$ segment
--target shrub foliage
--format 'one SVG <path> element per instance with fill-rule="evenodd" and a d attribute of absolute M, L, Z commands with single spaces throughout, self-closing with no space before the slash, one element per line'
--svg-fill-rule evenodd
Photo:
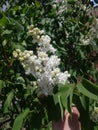
<path fill-rule="evenodd" d="M 97 38 L 98 27 L 96 18 L 94 16 L 93 10 L 89 3 L 89 0 L 67 0 L 67 2 L 61 3 L 63 2 L 43 1 L 35 0 L 31 1 L 27 0 L 23 1 L 19 1 L 15 0 L 14 3 L 12 0 L 6 1 L 2 1 L 0 4 L 0 130 L 20 130 L 24 128 L 31 130 L 51 130 L 51 121 L 59 119 L 63 116 L 64 109 L 68 109 L 69 113 L 73 104 L 76 105 L 80 112 L 80 119 L 83 130 L 98 130 L 98 116 L 94 119 L 92 112 L 94 112 L 98 115 L 98 36 Z M 61 70 L 68 70 L 71 75 L 69 80 L 71 84 L 62 85 L 55 90 L 52 96 L 45 97 L 42 94 L 41 97 L 38 97 L 35 92 L 36 87 L 31 83 L 35 78 L 31 75 L 26 75 L 24 70 L 22 66 L 19 61 L 13 57 L 13 51 L 17 49 L 23 50 L 31 50 L 35 51 L 37 44 L 32 41 L 32 37 L 28 35 L 27 27 L 33 23 L 34 26 L 44 30 L 52 39 L 51 43 L 57 50 L 57 54 L 61 59 L 61 64 L 60 66 Z"/>

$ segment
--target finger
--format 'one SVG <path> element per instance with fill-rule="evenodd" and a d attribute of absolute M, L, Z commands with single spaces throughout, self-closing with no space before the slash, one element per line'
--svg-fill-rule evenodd
<path fill-rule="evenodd" d="M 72 107 L 72 113 L 77 115 L 79 119 L 80 115 L 80 114 L 77 108 L 76 107 Z"/>

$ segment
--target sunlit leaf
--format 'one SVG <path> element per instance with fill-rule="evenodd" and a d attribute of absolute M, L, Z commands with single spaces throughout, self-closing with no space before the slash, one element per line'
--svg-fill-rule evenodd
<path fill-rule="evenodd" d="M 22 113 L 17 116 L 14 122 L 12 130 L 21 130 L 21 129 L 23 125 L 24 120 L 25 120 L 28 115 L 30 111 L 29 108 L 26 108 Z"/>
<path fill-rule="evenodd" d="M 60 108 L 61 114 L 61 119 L 63 120 L 64 111 L 63 108 L 60 95 L 58 93 L 58 100 Z"/>
<path fill-rule="evenodd" d="M 38 0 L 35 0 L 36 7 L 38 8 L 42 5 L 41 4 Z"/>
<path fill-rule="evenodd" d="M 14 96 L 14 91 L 12 91 L 8 93 L 7 98 L 4 104 L 4 113 L 10 112 L 9 111 L 9 109 L 11 105 L 11 102 Z"/>
<path fill-rule="evenodd" d="M 9 19 L 6 17 L 2 17 L 4 18 L 0 19 L 0 26 L 7 26 L 9 23 Z"/>
<path fill-rule="evenodd" d="M 64 86 L 62 86 L 60 87 L 60 91 L 59 92 L 61 101 L 64 107 L 69 111 L 71 111 L 72 101 L 73 92 L 74 86 L 69 84 L 68 84 Z M 70 104 L 70 105 L 69 106 L 69 104 Z"/>

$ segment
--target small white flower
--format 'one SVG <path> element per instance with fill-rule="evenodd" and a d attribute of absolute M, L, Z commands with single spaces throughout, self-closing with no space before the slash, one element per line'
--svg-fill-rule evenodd
<path fill-rule="evenodd" d="M 47 70 L 49 70 L 56 67 L 60 64 L 60 60 L 57 56 L 53 55 L 51 56 L 50 57 L 47 63 L 46 62 L 46 66 Z"/>
<path fill-rule="evenodd" d="M 47 35 L 42 35 L 40 40 L 40 44 L 41 43 L 44 45 L 50 44 L 51 40 L 51 38 Z"/>
<path fill-rule="evenodd" d="M 56 75 L 60 73 L 60 69 L 59 68 L 55 68 L 53 69 L 55 70 L 51 71 L 52 75 L 52 77 L 56 77 Z"/>
<path fill-rule="evenodd" d="M 57 51 L 56 50 L 51 44 L 49 47 L 50 52 L 52 52 L 53 54 Z"/>
<path fill-rule="evenodd" d="M 66 74 L 66 72 L 64 73 L 60 72 L 62 73 L 57 74 L 57 75 L 56 79 L 57 83 L 61 84 L 65 84 L 67 80 L 70 75 Z"/>

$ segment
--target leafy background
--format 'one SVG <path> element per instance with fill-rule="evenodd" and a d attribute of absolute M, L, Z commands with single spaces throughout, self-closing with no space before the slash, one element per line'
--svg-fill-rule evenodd
<path fill-rule="evenodd" d="M 67 108 L 70 112 L 70 108 L 72 105 L 72 103 L 76 104 L 81 114 L 80 119 L 82 126 L 83 130 L 98 130 L 98 125 L 90 120 L 89 114 L 93 107 L 96 100 L 98 101 L 98 46 L 97 27 L 96 18 L 94 17 L 93 10 L 89 3 L 89 0 L 79 0 L 81 1 L 73 0 L 68 0 L 67 5 L 65 4 L 64 10 L 61 14 L 59 11 L 60 10 L 59 6 L 64 6 L 60 3 L 53 7 L 53 1 L 41 1 L 36 0 L 28 1 L 30 0 L 20 1 L 16 0 L 2 1 L 0 4 L 0 130 L 18 130 L 22 129 L 37 130 L 51 130 L 51 120 L 57 120 L 62 113 L 64 108 Z M 38 98 L 35 92 L 35 88 L 32 83 L 33 78 L 31 75 L 27 76 L 18 60 L 14 59 L 12 55 L 13 51 L 18 48 L 22 50 L 35 50 L 37 45 L 32 42 L 32 38 L 28 35 L 27 31 L 27 26 L 31 25 L 33 24 L 41 29 L 45 30 L 46 34 L 48 34 L 52 39 L 52 43 L 57 50 L 57 54 L 61 59 L 61 66 L 60 66 L 62 70 L 67 70 L 71 73 L 71 78 L 69 79 L 71 84 L 61 88 L 58 92 L 51 97 L 43 98 L 45 97 Z M 84 39 L 89 35 L 91 36 L 90 44 L 84 46 L 81 42 L 81 34 Z M 90 32 L 91 28 L 96 29 L 96 30 L 93 34 Z M 58 97 L 59 94 L 60 100 Z"/>

